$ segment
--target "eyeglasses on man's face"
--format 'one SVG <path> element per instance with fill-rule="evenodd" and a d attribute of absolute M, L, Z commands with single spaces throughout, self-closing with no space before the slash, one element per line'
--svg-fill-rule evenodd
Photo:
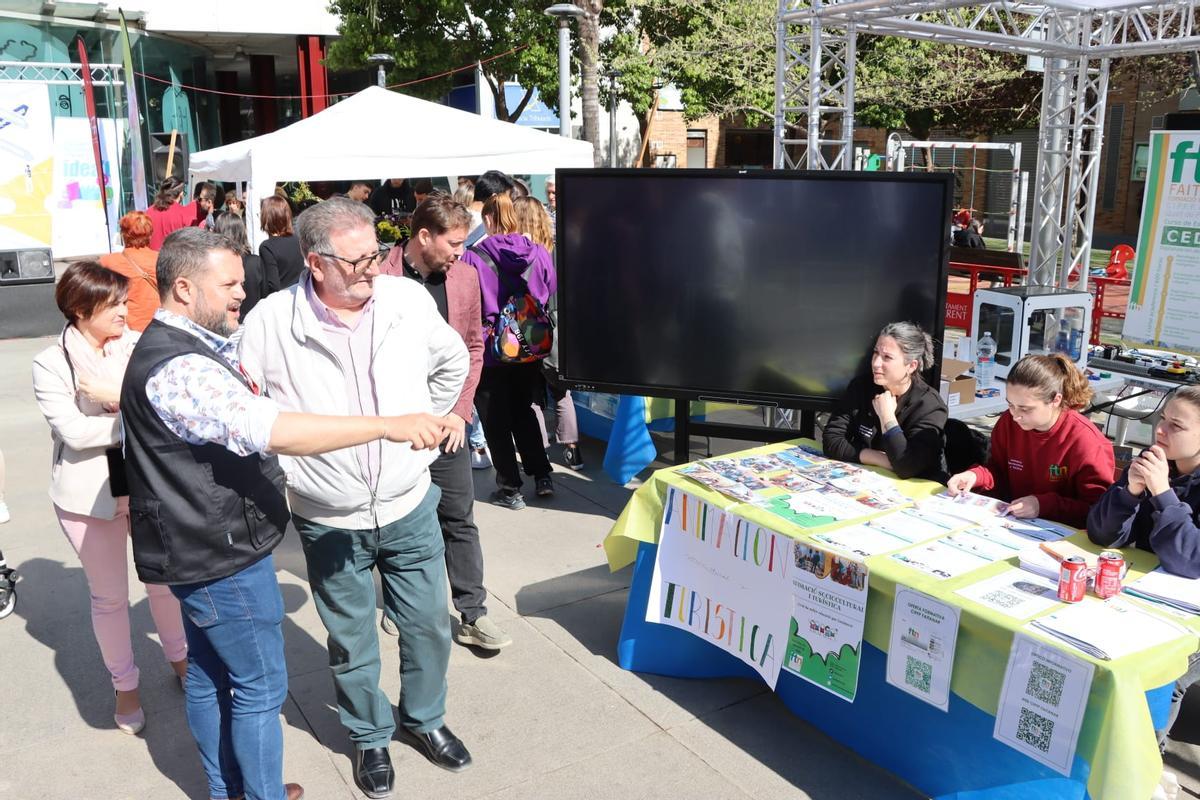
<path fill-rule="evenodd" d="M 359 275 L 382 263 L 391 249 L 385 246 L 374 253 L 362 256 L 356 259 L 350 259 L 331 253 L 315 252 L 322 257 L 334 259 L 348 265 L 352 274 Z"/>

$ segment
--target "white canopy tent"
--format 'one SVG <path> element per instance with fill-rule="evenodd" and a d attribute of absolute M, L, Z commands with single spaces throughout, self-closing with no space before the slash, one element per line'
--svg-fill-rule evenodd
<path fill-rule="evenodd" d="M 557 168 L 593 166 L 593 150 L 590 144 L 469 113 L 373 86 L 306 119 L 273 133 L 193 154 L 188 168 L 193 179 L 246 183 L 247 226 L 256 245 L 264 236 L 258 226 L 258 203 L 273 193 L 278 182 L 293 180 L 319 180 L 477 174 L 493 169 L 510 173 L 551 174 Z"/>
<path fill-rule="evenodd" d="M 858 34 L 897 36 L 1041 57 L 1045 59 L 1038 163 L 1034 189 L 1033 243 L 1030 261 L 1032 283 L 1067 285 L 1071 270 L 1089 263 L 1110 62 L 1115 58 L 1184 52 L 1200 48 L 1200 0 L 991 0 L 779 0 L 776 22 L 775 168 L 848 169 L 852 163 L 855 91 L 856 46 Z M 1086 288 L 1088 269 L 1080 268 L 1080 286 Z"/>

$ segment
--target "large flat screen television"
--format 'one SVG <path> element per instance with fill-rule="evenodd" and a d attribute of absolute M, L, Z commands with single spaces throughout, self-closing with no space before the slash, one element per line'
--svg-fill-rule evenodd
<path fill-rule="evenodd" d="M 559 372 L 576 388 L 655 396 L 727 398 L 792 407 L 827 407 L 866 364 L 876 334 L 888 321 L 916 321 L 939 342 L 943 334 L 952 179 L 944 175 L 851 172 L 571 169 L 557 172 L 557 231 Z"/>

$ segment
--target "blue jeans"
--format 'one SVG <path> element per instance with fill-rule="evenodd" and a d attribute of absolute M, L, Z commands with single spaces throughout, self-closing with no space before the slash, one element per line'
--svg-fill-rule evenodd
<path fill-rule="evenodd" d="M 283 740 L 279 714 L 287 693 L 287 676 L 281 626 L 284 610 L 270 555 L 230 576 L 208 582 L 170 587 L 180 602 L 189 649 L 186 695 L 187 718 L 209 782 L 209 797 L 218 800 L 245 796 L 246 800 L 286 800 L 282 777 Z"/>
<path fill-rule="evenodd" d="M 476 450 L 484 448 L 488 445 L 483 429 L 482 423 L 477 409 L 473 409 L 473 416 L 469 428 L 469 442 L 471 447 Z"/>
<path fill-rule="evenodd" d="M 1182 702 L 1187 691 L 1192 685 L 1200 680 L 1200 651 L 1189 656 L 1188 669 L 1176 682 L 1173 690 L 1168 719 L 1164 728 L 1156 732 L 1158 740 L 1160 751 L 1165 751 L 1168 735 L 1179 715 Z"/>

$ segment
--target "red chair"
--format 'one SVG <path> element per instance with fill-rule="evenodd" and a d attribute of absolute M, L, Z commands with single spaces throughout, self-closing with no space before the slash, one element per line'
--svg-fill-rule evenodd
<path fill-rule="evenodd" d="M 1115 246 L 1111 252 L 1109 262 L 1107 266 L 1107 276 L 1111 278 L 1122 279 L 1128 279 L 1128 271 L 1127 264 L 1135 258 L 1135 250 L 1128 245 L 1122 244 Z"/>
<path fill-rule="evenodd" d="M 1135 250 L 1128 245 L 1123 244 L 1115 246 L 1110 254 L 1109 262 L 1106 268 L 1106 277 L 1124 280 L 1128 278 L 1128 271 L 1126 264 L 1135 257 Z M 1073 284 L 1078 280 L 1079 274 L 1078 266 L 1072 268 L 1068 276 L 1068 281 Z"/>

